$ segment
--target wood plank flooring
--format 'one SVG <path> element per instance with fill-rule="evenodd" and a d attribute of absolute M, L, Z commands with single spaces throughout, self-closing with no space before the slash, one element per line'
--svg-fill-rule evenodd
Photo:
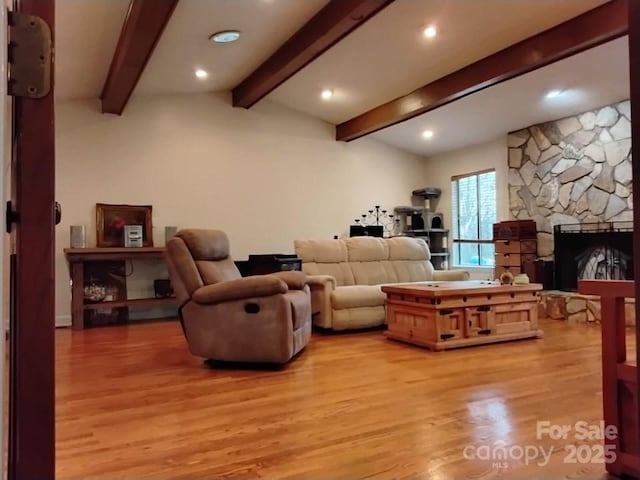
<path fill-rule="evenodd" d="M 386 339 L 381 331 L 340 334 L 315 333 L 305 351 L 284 369 L 210 369 L 189 354 L 178 322 L 164 322 L 76 331 L 57 330 L 57 478 L 273 478 L 291 479 L 420 478 L 437 480 L 458 478 L 606 478 L 602 463 L 564 463 L 566 444 L 586 444 L 589 450 L 600 441 L 576 441 L 571 433 L 566 440 L 536 439 L 536 421 L 573 425 L 580 419 L 595 425 L 601 418 L 600 329 L 592 325 L 569 325 L 558 320 L 541 320 L 545 338 L 512 342 L 436 353 Z M 501 461 L 463 458 L 464 448 L 493 447 L 500 441 L 509 446 L 555 448 L 547 466 L 511 458 Z"/>

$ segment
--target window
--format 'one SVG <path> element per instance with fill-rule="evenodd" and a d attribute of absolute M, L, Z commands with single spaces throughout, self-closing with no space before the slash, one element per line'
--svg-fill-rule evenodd
<path fill-rule="evenodd" d="M 496 185 L 495 171 L 491 170 L 469 175 L 452 178 L 453 264 L 457 266 L 494 266 L 493 224 L 497 222 Z"/>

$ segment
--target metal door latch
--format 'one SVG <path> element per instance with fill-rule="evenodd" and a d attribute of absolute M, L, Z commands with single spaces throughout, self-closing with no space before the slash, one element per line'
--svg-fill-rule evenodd
<path fill-rule="evenodd" d="M 55 225 L 59 225 L 61 223 L 62 217 L 62 211 L 60 203 L 56 201 L 54 205 L 54 219 Z"/>
<path fill-rule="evenodd" d="M 15 97 L 41 98 L 49 94 L 51 79 L 51 31 L 48 25 L 44 20 L 37 16 L 13 12 L 9 12 L 8 16 L 9 22 L 9 49 L 8 53 L 9 67 L 8 93 Z"/>

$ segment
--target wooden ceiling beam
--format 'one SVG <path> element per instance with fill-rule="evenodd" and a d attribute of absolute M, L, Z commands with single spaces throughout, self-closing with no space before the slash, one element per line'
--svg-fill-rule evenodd
<path fill-rule="evenodd" d="M 293 35 L 272 55 L 238 85 L 232 90 L 233 106 L 249 108 L 292 76 L 391 3 L 394 0 L 330 0 L 328 4 L 324 7 Z"/>
<path fill-rule="evenodd" d="M 613 0 L 565 22 L 526 39 L 421 87 L 406 95 L 381 105 L 336 126 L 336 140 L 350 141 L 382 129 L 405 121 L 484 89 L 622 36 L 628 33 L 627 0 Z"/>
<path fill-rule="evenodd" d="M 129 7 L 101 96 L 103 113 L 121 114 L 125 107 L 149 60 L 179 0 L 131 0 Z"/>

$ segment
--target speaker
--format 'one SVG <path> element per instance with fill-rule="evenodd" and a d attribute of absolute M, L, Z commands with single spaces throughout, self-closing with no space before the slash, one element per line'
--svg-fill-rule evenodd
<path fill-rule="evenodd" d="M 165 226 L 165 244 L 174 236 L 175 236 L 178 230 L 178 227 L 174 226 Z"/>
<path fill-rule="evenodd" d="M 350 225 L 350 237 L 365 236 L 367 235 L 364 225 L 357 225 Z"/>
<path fill-rule="evenodd" d="M 369 226 L 365 226 L 365 231 L 367 236 L 376 237 L 382 238 L 384 235 L 384 226 L 381 226 L 371 225 Z"/>
<path fill-rule="evenodd" d="M 84 225 L 70 225 L 70 248 L 86 248 L 86 233 Z"/>

